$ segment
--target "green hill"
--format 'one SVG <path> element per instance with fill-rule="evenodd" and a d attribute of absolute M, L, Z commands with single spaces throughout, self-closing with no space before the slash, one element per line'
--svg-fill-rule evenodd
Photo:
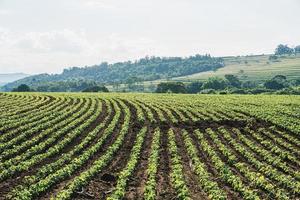
<path fill-rule="evenodd" d="M 89 82 L 93 81 L 100 84 L 117 84 L 133 82 L 148 81 L 177 77 L 188 75 L 211 70 L 215 70 L 224 66 L 223 59 L 211 57 L 210 55 L 196 55 L 184 58 L 180 57 L 146 57 L 134 62 L 128 61 L 111 64 L 105 63 L 88 67 L 73 67 L 68 69 L 64 69 L 63 73 L 50 75 L 48 74 L 41 74 L 25 78 L 8 84 L 3 87 L 4 91 L 9 91 L 21 84 L 26 84 L 38 91 L 60 91 L 62 90 L 54 89 L 64 84 L 65 86 L 63 91 L 77 91 L 79 87 L 67 86 L 80 81 L 84 81 Z M 52 90 L 49 90 L 49 86 L 51 86 Z"/>
<path fill-rule="evenodd" d="M 277 75 L 285 75 L 288 79 L 293 80 L 300 77 L 300 53 L 296 56 L 286 56 L 278 58 L 278 60 L 274 61 L 270 61 L 269 58 L 270 55 L 241 56 L 233 57 L 225 57 L 223 58 L 225 66 L 214 71 L 210 71 L 192 74 L 193 75 L 183 76 L 170 79 L 172 80 L 181 81 L 204 80 L 210 77 L 217 76 L 222 77 L 226 74 L 234 74 L 238 76 L 241 80 L 246 81 L 248 80 L 261 82 L 265 80 L 269 79 Z"/>

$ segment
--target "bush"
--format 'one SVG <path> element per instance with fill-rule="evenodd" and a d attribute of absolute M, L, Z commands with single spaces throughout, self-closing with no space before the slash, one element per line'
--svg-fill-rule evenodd
<path fill-rule="evenodd" d="M 195 93 L 193 94 L 200 92 L 201 88 L 203 84 L 204 83 L 196 81 L 194 82 L 193 82 L 187 85 L 186 90 L 187 88 L 187 93 L 193 93 L 191 94 Z"/>
<path fill-rule="evenodd" d="M 277 90 L 275 94 L 288 95 L 300 95 L 300 88 L 285 88 L 283 89 L 278 91 Z"/>
<path fill-rule="evenodd" d="M 227 81 L 229 85 L 229 86 L 239 88 L 241 87 L 241 82 L 238 78 L 237 76 L 231 74 L 227 74 L 226 73 L 225 78 Z"/>
<path fill-rule="evenodd" d="M 274 55 L 270 55 L 269 58 L 270 61 L 278 61 L 278 56 Z"/>
<path fill-rule="evenodd" d="M 216 77 L 212 77 L 210 78 L 203 84 L 202 88 L 205 89 L 223 90 L 228 86 L 227 82 L 223 79 Z"/>
<path fill-rule="evenodd" d="M 181 82 L 167 82 L 163 83 L 159 83 L 156 90 L 157 93 L 186 93 L 186 89 L 184 84 Z"/>
<path fill-rule="evenodd" d="M 29 86 L 25 84 L 22 84 L 20 85 L 16 88 L 13 89 L 12 92 L 29 92 L 34 90 L 31 90 Z"/>
<path fill-rule="evenodd" d="M 89 87 L 83 90 L 82 92 L 109 92 L 109 90 L 104 86 L 92 86 L 94 87 Z"/>

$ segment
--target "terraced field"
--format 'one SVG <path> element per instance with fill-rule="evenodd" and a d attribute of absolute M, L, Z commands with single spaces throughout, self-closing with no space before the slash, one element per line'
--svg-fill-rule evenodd
<path fill-rule="evenodd" d="M 0 93 L 0 199 L 149 199 L 300 199 L 300 98 L 295 96 L 232 96 L 132 94 L 108 94 Z"/>

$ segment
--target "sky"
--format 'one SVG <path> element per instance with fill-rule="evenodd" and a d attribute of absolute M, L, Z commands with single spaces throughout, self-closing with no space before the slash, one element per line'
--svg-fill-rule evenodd
<path fill-rule="evenodd" d="M 83 67 L 107 62 L 111 63 L 137 59 L 147 56 L 179 56 L 183 57 L 198 54 L 204 54 L 208 53 L 214 56 L 245 55 L 255 54 L 272 53 L 278 44 L 287 44 L 293 46 L 300 44 L 300 0 L 174 0 L 0 0 L 0 73 L 10 73 L 21 72 L 30 74 L 45 73 L 61 73 L 64 68 L 75 66 Z"/>

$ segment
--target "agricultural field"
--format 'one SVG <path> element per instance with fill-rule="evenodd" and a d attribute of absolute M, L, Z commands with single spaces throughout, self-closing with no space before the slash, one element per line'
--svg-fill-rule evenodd
<path fill-rule="evenodd" d="M 249 199 L 300 199 L 300 96 L 242 95 L 196 95 L 101 93 L 96 94 L 64 93 L 0 93 L 0 199 L 106 199 L 110 200 L 117 199 Z"/>

